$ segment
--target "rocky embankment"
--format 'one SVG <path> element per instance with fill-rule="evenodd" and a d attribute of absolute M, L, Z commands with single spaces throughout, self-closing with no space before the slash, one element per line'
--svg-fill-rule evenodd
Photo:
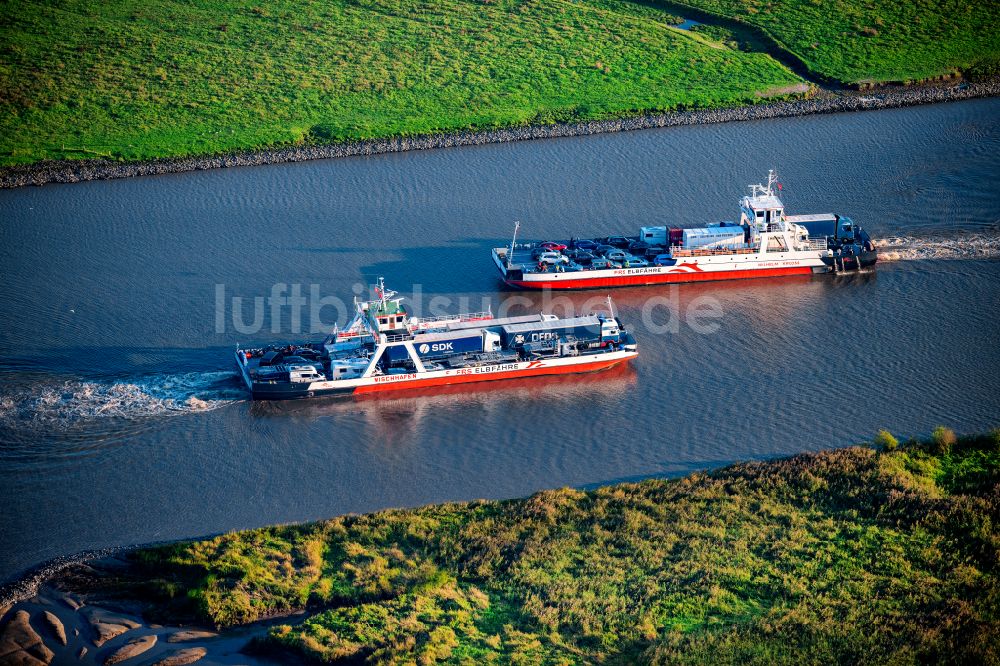
<path fill-rule="evenodd" d="M 272 150 L 252 151 L 224 155 L 131 162 L 107 160 L 53 161 L 21 166 L 0 168 L 0 184 L 3 188 L 151 175 L 227 167 L 252 166 L 320 159 L 529 140 L 533 139 L 588 135 L 643 129 L 799 116 L 815 114 L 893 108 L 1000 95 L 1000 78 L 982 82 L 950 82 L 935 85 L 889 86 L 863 91 L 823 91 L 811 98 L 722 109 L 678 112 L 608 120 L 451 133 L 361 141 L 330 145 L 305 145 Z"/>

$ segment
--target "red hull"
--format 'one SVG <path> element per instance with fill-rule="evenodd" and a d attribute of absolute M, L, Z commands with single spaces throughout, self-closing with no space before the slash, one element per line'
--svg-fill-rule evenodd
<path fill-rule="evenodd" d="M 687 272 L 679 273 L 643 274 L 597 278 L 582 278 L 568 277 L 564 279 L 537 281 L 526 281 L 506 280 L 506 285 L 528 289 L 579 289 L 662 284 L 757 278 L 800 275 L 812 275 L 813 269 L 808 266 L 795 267 L 725 271 Z"/>
<path fill-rule="evenodd" d="M 356 388 L 352 393 L 359 394 L 440 386 L 518 378 L 600 371 L 630 360 L 629 358 L 597 361 L 575 365 L 548 367 L 510 371 L 478 375 L 457 375 L 400 382 L 368 385 Z"/>

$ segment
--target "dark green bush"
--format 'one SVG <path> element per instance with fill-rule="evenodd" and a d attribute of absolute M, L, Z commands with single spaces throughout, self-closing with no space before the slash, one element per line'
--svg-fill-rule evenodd
<path fill-rule="evenodd" d="M 1000 58 L 994 57 L 987 57 L 978 61 L 963 71 L 963 76 L 967 79 L 974 82 L 979 82 L 1000 76 Z"/>
<path fill-rule="evenodd" d="M 307 138 L 313 142 L 320 143 L 326 143 L 340 138 L 337 127 L 327 124 L 316 124 L 311 126 L 307 134 Z"/>

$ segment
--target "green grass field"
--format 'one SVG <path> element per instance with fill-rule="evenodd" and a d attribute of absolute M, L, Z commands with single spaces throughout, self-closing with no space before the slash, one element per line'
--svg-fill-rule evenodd
<path fill-rule="evenodd" d="M 612 486 L 589 492 L 566 489 L 542 492 L 523 500 L 443 505 L 340 518 L 320 523 L 245 531 L 208 540 L 147 549 L 136 553 L 138 591 L 165 620 L 192 619 L 226 627 L 305 607 L 312 614 L 272 629 L 265 642 L 325 663 L 343 659 L 390 663 L 791 663 L 998 663 L 1000 656 L 1000 433 L 960 438 L 941 428 L 930 439 L 896 448 L 891 437 L 879 436 L 880 449 L 858 447 L 767 462 L 741 464 L 709 474 Z"/>
<path fill-rule="evenodd" d="M 622 0 L 436 0 L 333 0 L 324 3 L 301 0 L 274 0 L 254 6 L 225 0 L 124 2 L 111 0 L 0 3 L 0 164 L 26 163 L 48 158 L 114 157 L 138 159 L 431 132 L 616 116 L 680 108 L 754 103 L 764 93 L 801 80 L 767 55 L 730 49 L 672 27 L 677 19 L 663 10 Z"/>
<path fill-rule="evenodd" d="M 918 80 L 956 73 L 982 64 L 992 69 L 1000 59 L 1000 3 L 993 1 L 931 0 L 679 0 L 684 4 L 726 17 L 733 18 L 764 30 L 788 51 L 794 54 L 816 74 L 845 83 Z"/>
<path fill-rule="evenodd" d="M 689 108 L 732 106 L 778 97 L 803 80 L 765 52 L 759 40 L 733 39 L 722 25 L 686 32 L 673 27 L 689 5 L 725 17 L 731 29 L 742 23 L 764 31 L 817 75 L 846 82 L 919 79 L 971 68 L 997 72 L 1000 61 L 1000 3 L 942 0 L 683 0 L 680 4 L 624 0 L 278 0 L 256 4 L 217 0 L 150 0 L 140 3 L 111 0 L 29 1 L 0 3 L 0 166 L 56 159 L 102 157 L 133 160 L 460 130 L 606 118 Z"/>

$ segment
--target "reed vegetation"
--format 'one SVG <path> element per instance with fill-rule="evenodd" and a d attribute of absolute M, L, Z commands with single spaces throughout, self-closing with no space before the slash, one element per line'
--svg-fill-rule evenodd
<path fill-rule="evenodd" d="M 143 550 L 134 555 L 144 597 L 160 613 L 227 627 L 306 608 L 307 618 L 273 627 L 261 647 L 289 650 L 316 661 L 365 660 L 382 663 L 871 663 L 997 663 L 1000 653 L 1000 431 L 959 438 L 943 427 L 927 438 L 892 446 L 859 446 L 771 461 L 747 463 L 673 480 L 655 479 L 585 491 L 565 489 L 540 492 L 526 499 L 448 504 L 346 517 L 311 524 L 268 528 Z"/>

